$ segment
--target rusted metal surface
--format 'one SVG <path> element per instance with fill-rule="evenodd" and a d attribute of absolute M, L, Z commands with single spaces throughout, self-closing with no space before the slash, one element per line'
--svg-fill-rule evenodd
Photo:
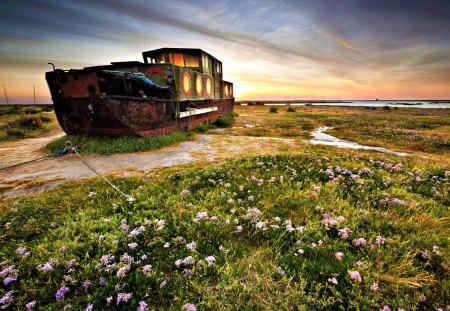
<path fill-rule="evenodd" d="M 191 49 L 160 49 L 143 53 L 145 63 L 133 62 L 121 62 L 103 66 L 89 67 L 82 70 L 72 70 L 66 71 L 59 69 L 46 73 L 46 79 L 49 86 L 58 120 L 64 131 L 68 134 L 117 137 L 126 135 L 143 136 L 152 136 L 170 133 L 177 130 L 191 129 L 203 124 L 212 123 L 234 109 L 233 84 L 222 80 L 222 63 L 201 50 Z M 178 63 L 182 62 L 200 66 L 197 68 L 185 67 L 165 62 L 170 59 Z M 153 57 L 165 63 L 147 63 L 147 57 Z"/>

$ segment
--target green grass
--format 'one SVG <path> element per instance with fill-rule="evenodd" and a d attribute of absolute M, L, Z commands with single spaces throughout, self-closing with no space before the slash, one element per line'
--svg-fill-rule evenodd
<path fill-rule="evenodd" d="M 378 310 L 386 305 L 395 310 L 400 307 L 409 310 L 433 310 L 450 305 L 449 254 L 449 169 L 429 162 L 383 155 L 363 156 L 332 150 L 321 149 L 306 156 L 270 156 L 236 159 L 219 166 L 199 166 L 186 169 L 168 169 L 149 179 L 143 177 L 113 178 L 112 182 L 134 199 L 124 198 L 101 180 L 67 183 L 35 196 L 7 200 L 0 209 L 0 255 L 3 261 L 4 278 L 18 278 L 0 288 L 0 298 L 10 291 L 14 297 L 9 309 L 23 310 L 26 303 L 36 301 L 38 310 L 61 310 L 69 303 L 74 310 L 81 310 L 91 304 L 97 309 L 106 308 L 107 298 L 112 297 L 113 301 L 107 308 L 113 310 L 135 310 L 142 300 L 152 309 L 180 310 L 185 303 L 193 303 L 198 310 L 351 310 Z M 54 296 L 63 285 L 70 289 L 58 303 Z M 118 293 L 132 293 L 131 300 L 117 304 Z M 361 282 L 351 279 L 348 271 L 359 271 Z M 367 244 L 357 246 L 354 241 L 364 238 Z M 50 271 L 41 271 L 46 262 L 52 267 Z M 341 261 L 335 257 L 337 251 L 345 254 Z M 207 265 L 207 256 L 214 256 L 214 261 Z M 348 230 L 348 239 L 338 232 Z M 151 271 L 144 272 L 145 265 L 152 265 Z M 23 255 L 17 252 L 19 247 L 25 248 Z M 82 285 L 86 282 L 92 283 L 86 288 Z M 103 276 L 105 284 L 98 284 Z M 186 261 L 177 266 L 177 260 Z"/>
<path fill-rule="evenodd" d="M 74 146 L 80 146 L 79 152 L 87 154 L 111 154 L 142 151 L 153 150 L 168 146 L 188 139 L 193 135 L 193 131 L 180 131 L 165 135 L 153 137 L 140 138 L 134 137 L 109 138 L 107 137 L 92 137 L 84 138 L 80 136 L 64 136 L 51 142 L 44 148 L 45 152 L 52 153 L 64 148 L 65 142 L 70 140 Z"/>
<path fill-rule="evenodd" d="M 260 119 L 254 123 L 262 124 L 262 128 L 245 129 L 241 131 L 243 135 L 256 136 L 289 137 L 296 136 L 307 138 L 309 134 L 315 127 L 324 126 L 334 127 L 328 133 L 342 139 L 354 141 L 363 145 L 378 146 L 400 151 L 411 152 L 420 152 L 450 157 L 450 109 L 434 109 L 402 108 L 386 110 L 382 108 L 374 109 L 368 109 L 361 107 L 297 107 L 295 112 L 282 111 L 275 114 L 267 114 L 267 107 L 242 107 L 238 106 L 236 110 L 241 113 L 246 114 L 255 113 Z"/>
<path fill-rule="evenodd" d="M 217 120 L 214 124 L 215 125 L 219 127 L 229 127 L 232 123 L 235 117 L 239 115 L 238 114 L 233 112 L 229 113 L 228 113 Z"/>
<path fill-rule="evenodd" d="M 96 137 L 66 136 L 56 139 L 45 146 L 44 151 L 50 153 L 63 149 L 66 141 L 71 141 L 73 145 L 80 147 L 79 152 L 87 154 L 110 154 L 145 151 L 153 150 L 172 145 L 189 139 L 195 133 L 192 131 L 181 131 L 154 137 L 139 138 L 141 137 L 122 137 L 118 138 Z M 205 132 L 212 127 L 227 127 L 231 125 L 236 115 L 238 114 L 230 113 L 225 115 L 214 123 L 213 125 L 201 125 L 196 128 L 195 131 L 200 132 Z"/>
<path fill-rule="evenodd" d="M 56 116 L 55 118 L 54 114 L 43 113 L 46 112 L 52 111 L 52 106 L 0 106 L 0 142 L 5 141 L 11 141 L 29 138 L 39 137 L 55 129 L 57 126 Z"/>

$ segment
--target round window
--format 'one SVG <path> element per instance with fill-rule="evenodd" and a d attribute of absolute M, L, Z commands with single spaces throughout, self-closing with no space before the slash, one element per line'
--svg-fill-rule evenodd
<path fill-rule="evenodd" d="M 197 75 L 196 80 L 196 90 L 198 96 L 202 95 L 202 77 L 199 75 Z"/>
<path fill-rule="evenodd" d="M 191 88 L 191 80 L 189 75 L 188 72 L 184 72 L 182 76 L 182 87 L 183 93 L 187 96 L 191 95 L 190 94 Z"/>
<path fill-rule="evenodd" d="M 206 92 L 207 96 L 211 96 L 212 90 L 211 79 L 208 77 L 206 80 Z"/>

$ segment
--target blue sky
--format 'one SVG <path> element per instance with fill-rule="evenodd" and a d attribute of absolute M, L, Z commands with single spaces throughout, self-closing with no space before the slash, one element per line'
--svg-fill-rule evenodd
<path fill-rule="evenodd" d="M 149 1 L 127 0 L 95 1 L 3 0 L 0 15 L 0 82 L 6 85 L 11 101 L 30 102 L 35 84 L 41 102 L 51 102 L 43 74 L 50 69 L 48 62 L 53 62 L 59 68 L 80 68 L 85 66 L 107 64 L 112 61 L 141 60 L 141 52 L 162 47 L 182 47 L 201 48 L 223 61 L 225 78 L 235 84 L 235 94 L 238 99 L 287 98 L 310 99 L 314 91 L 316 98 L 330 99 L 419 98 L 450 98 L 450 1 L 442 0 L 404 1 L 371 0 L 245 1 Z"/>

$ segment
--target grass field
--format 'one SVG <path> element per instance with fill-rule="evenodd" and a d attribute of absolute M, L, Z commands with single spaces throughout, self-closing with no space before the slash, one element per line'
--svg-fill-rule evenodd
<path fill-rule="evenodd" d="M 443 111 L 413 114 L 399 111 L 305 107 L 292 112 L 269 113 L 267 107 L 236 107 L 240 116 L 226 135 L 272 136 L 298 139 L 298 147 L 274 156 L 255 156 L 233 159 L 220 164 L 192 165 L 167 169 L 149 174 L 111 180 L 130 197 L 124 197 L 99 179 L 67 183 L 38 195 L 4 200 L 0 208 L 0 255 L 3 261 L 0 270 L 0 306 L 21 311 L 34 305 L 36 310 L 88 309 L 135 310 L 181 310 L 323 310 L 436 310 L 450 305 L 449 251 L 450 205 L 450 165 L 441 155 L 446 149 L 421 150 L 431 158 L 405 157 L 301 144 L 312 128 L 321 125 L 333 126 L 345 139 L 360 121 L 362 126 L 368 122 L 374 128 L 388 128 L 382 117 L 393 117 L 401 129 L 414 129 L 429 134 L 431 130 L 448 140 L 448 130 Z M 386 148 L 389 138 L 376 136 L 375 142 Z M 411 152 L 409 145 L 399 142 L 394 149 Z M 363 143 L 372 133 L 357 133 Z M 246 123 L 258 123 L 260 127 L 244 128 Z"/>
<path fill-rule="evenodd" d="M 51 106 L 42 105 L 42 106 L 31 106 L 0 106 L 0 142 L 5 141 L 12 141 L 21 139 L 38 137 L 55 130 L 59 128 L 57 124 L 55 115 L 51 113 L 53 109 Z"/>

